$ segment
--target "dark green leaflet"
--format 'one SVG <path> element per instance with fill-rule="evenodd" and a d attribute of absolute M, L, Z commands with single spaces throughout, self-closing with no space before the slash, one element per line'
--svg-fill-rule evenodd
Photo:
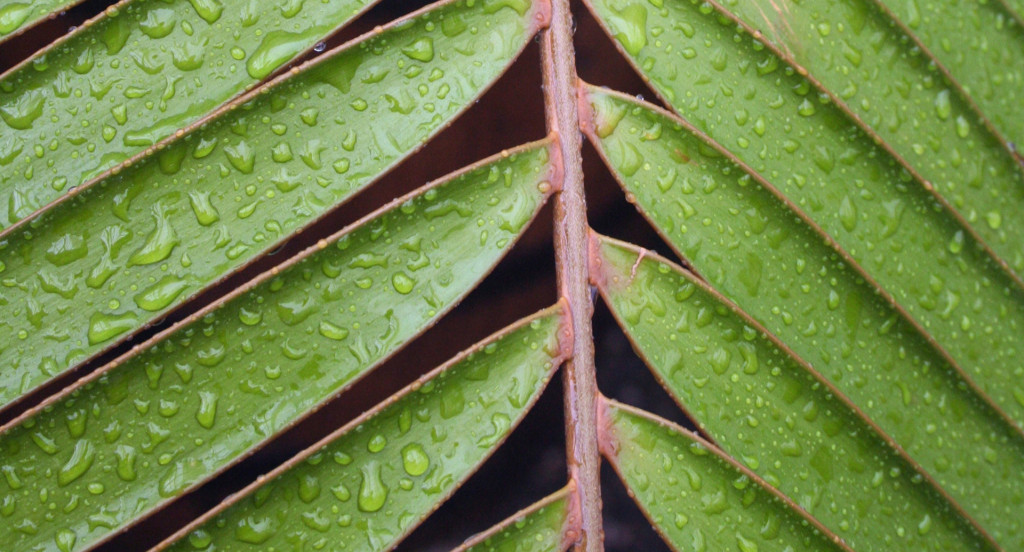
<path fill-rule="evenodd" d="M 564 330 L 561 306 L 556 306 L 516 324 L 424 377 L 398 395 L 328 437 L 267 477 L 247 487 L 230 506 L 189 526 L 170 539 L 179 539 L 167 549 L 182 552 L 209 549 L 224 551 L 286 549 L 304 541 L 310 549 L 388 550 L 442 503 L 504 441 L 540 395 L 551 375 L 568 353 L 559 341 Z"/>
<path fill-rule="evenodd" d="M 249 88 L 376 2 L 369 0 L 337 0 L 332 2 L 284 0 L 277 9 L 262 9 L 259 0 L 174 0 L 167 2 L 132 0 L 110 7 L 103 14 L 0 78 L 0 129 L 0 230 L 34 212 L 73 188 L 97 176 L 202 118 L 232 97 Z"/>
<path fill-rule="evenodd" d="M 81 2 L 83 0 L 2 0 L 0 4 L 0 42 L 5 40 L 50 17 L 55 16 L 61 12 Z"/>
<path fill-rule="evenodd" d="M 807 81 L 748 35 L 737 34 L 734 24 L 727 26 L 694 8 L 683 24 L 640 48 L 640 58 L 661 60 L 651 82 L 669 98 L 679 113 L 767 180 L 835 240 L 914 319 L 1018 424 L 1024 427 L 1024 389 L 1019 388 L 1024 368 L 1014 368 L 1018 351 L 1024 349 L 1024 290 L 981 249 L 979 243 L 884 151 L 832 104 L 821 102 Z M 661 13 L 651 9 L 646 23 L 653 28 Z M 672 3 L 673 10 L 690 10 L 688 2 Z M 917 253 L 913 265 L 902 261 L 904 255 Z M 670 41 L 677 42 L 670 55 L 663 53 Z M 984 383 L 990 377 L 1000 379 L 998 386 Z M 1015 247 L 1024 247 L 1024 238 L 1011 243 Z M 670 80 L 674 73 L 693 77 Z M 1015 188 L 1024 199 L 1024 185 Z M 668 26 L 669 18 L 656 26 Z"/>
<path fill-rule="evenodd" d="M 474 287 L 508 250 L 550 194 L 547 140 L 511 153 L 393 203 L 353 229 L 323 242 L 220 303 L 170 330 L 135 353 L 116 361 L 46 407 L 16 421 L 0 435 L 0 532 L 14 550 L 58 550 L 69 541 L 81 547 L 99 541 L 227 467 L 340 392 L 434 322 Z"/>
<path fill-rule="evenodd" d="M 763 37 L 775 44 L 837 95 L 947 200 L 996 251 L 1012 262 L 1018 275 L 1024 274 L 1021 261 L 1024 227 L 1015 215 L 1024 205 L 1024 172 L 1001 138 L 984 126 L 970 104 L 883 10 L 868 2 L 851 3 L 832 0 L 816 0 L 787 5 L 782 13 L 772 8 L 769 0 L 734 2 L 727 8 L 748 25 L 763 32 Z M 1013 53 L 1024 53 L 1024 34 L 994 1 L 987 5 L 955 10 L 973 15 L 951 17 L 949 3 L 940 10 L 929 8 L 927 21 L 944 20 L 948 26 L 967 25 L 971 19 L 999 19 L 1015 28 L 1006 28 L 1001 39 L 990 35 L 998 31 L 992 25 L 976 23 L 970 27 L 993 27 L 993 32 L 981 39 L 982 31 L 975 29 L 940 34 L 960 44 L 982 42 L 975 53 L 956 52 L 981 74 L 972 83 L 989 87 L 1006 79 L 997 93 L 975 94 L 977 100 L 998 96 L 997 103 L 987 103 L 989 117 L 1003 113 L 1003 120 L 1012 120 L 1010 139 L 1024 128 L 1020 97 L 1011 87 L 1024 89 L 1023 72 Z M 1002 58 L 998 63 L 1005 75 L 996 74 L 991 63 L 985 63 L 990 51 Z M 914 9 L 915 2 L 902 2 L 899 9 Z M 930 30 L 932 25 L 916 26 L 920 30 Z"/>
<path fill-rule="evenodd" d="M 566 487 L 518 513 L 482 534 L 475 536 L 458 548 L 454 552 L 559 552 L 567 549 L 572 539 L 565 534 L 568 514 L 568 505 L 570 489 Z"/>
<path fill-rule="evenodd" d="M 761 481 L 755 479 L 702 439 L 651 415 L 607 400 L 602 411 L 607 423 L 604 447 L 605 455 L 664 539 L 676 550 L 697 552 L 735 550 L 750 552 L 761 550 L 816 551 L 834 551 L 849 550 L 809 523 L 806 514 L 798 511 L 795 504 L 784 501 Z"/>
<path fill-rule="evenodd" d="M 816 183 L 844 180 L 861 186 L 846 192 L 845 202 L 853 206 L 842 226 L 822 223 L 831 232 L 863 233 L 865 203 L 881 186 L 911 188 L 900 195 L 921 202 L 933 198 L 924 186 L 935 189 L 1020 276 L 1024 274 L 1024 225 L 1015 214 L 1024 211 L 1024 172 L 1002 142 L 982 125 L 964 101 L 921 56 L 910 49 L 909 40 L 866 1 L 823 9 L 834 0 L 818 0 L 789 5 L 776 24 L 768 0 L 735 4 L 747 22 L 765 30 L 764 39 L 737 32 L 736 24 L 715 13 L 709 3 L 672 2 L 647 10 L 647 0 L 593 0 L 611 32 L 673 108 L 763 174 L 798 203 L 815 194 Z M 845 103 L 928 182 L 907 181 L 903 168 L 803 76 L 806 70 Z M 785 37 L 779 48 L 804 66 L 798 71 L 764 48 L 762 40 L 778 41 Z M 1000 268 L 980 266 L 982 272 L 1002 287 Z M 832 213 L 838 211 L 819 199 L 806 206 L 813 217 L 825 204 Z M 889 236 L 872 233 L 867 240 L 878 245 Z M 944 245 L 954 239 L 947 231 L 935 236 Z M 814 22 L 812 15 L 834 19 L 830 22 Z M 825 27 L 831 29 L 826 38 L 819 35 Z"/>
<path fill-rule="evenodd" d="M 616 120 L 614 129 L 599 125 L 590 135 L 617 174 L 631 198 L 680 254 L 717 289 L 766 327 L 838 387 L 931 474 L 1000 541 L 1024 547 L 1024 523 L 1012 512 L 1024 506 L 1024 437 L 970 389 L 953 367 L 811 228 L 747 174 L 670 117 L 631 100 L 591 89 L 589 97 L 598 122 Z M 991 373 L 988 385 L 1019 389 L 1011 373 L 999 380 Z M 929 253 L 903 252 L 903 262 L 913 264 Z M 638 156 L 646 161 L 631 174 L 624 172 Z M 980 454 L 962 454 L 966 442 Z"/>
<path fill-rule="evenodd" d="M 639 255 L 641 250 L 600 239 L 594 239 L 595 277 L 605 301 L 657 376 L 700 425 L 728 452 L 811 514 L 854 549 L 863 551 L 910 550 L 996 550 L 995 546 L 978 533 L 944 496 L 874 430 L 858 411 L 852 409 L 784 349 L 764 335 L 748 319 L 734 311 L 690 275 L 657 259 Z"/>
<path fill-rule="evenodd" d="M 14 338 L 0 340 L 0 406 L 80 362 L 108 348 L 185 301 L 202 289 L 265 253 L 348 198 L 414 151 L 468 106 L 512 62 L 539 24 L 528 3 L 502 9 L 500 4 L 457 2 L 442 4 L 374 35 L 254 93 L 252 99 L 230 110 L 158 152 L 67 199 L 0 242 L 0 333 Z"/>
<path fill-rule="evenodd" d="M 984 113 L 1007 138 L 1016 144 L 1024 144 L 1024 66 L 1020 61 L 1024 55 L 1024 29 L 1001 1 L 961 0 L 950 1 L 918 0 L 903 2 L 880 0 L 925 46 L 936 59 L 945 66 L 974 102 L 978 104 Z"/>

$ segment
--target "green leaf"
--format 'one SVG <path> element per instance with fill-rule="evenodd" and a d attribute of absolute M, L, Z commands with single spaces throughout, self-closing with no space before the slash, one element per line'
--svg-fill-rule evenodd
<path fill-rule="evenodd" d="M 0 43 L 49 18 L 53 18 L 60 13 L 81 2 L 83 0 L 4 0 L 0 5 Z"/>
<path fill-rule="evenodd" d="M 559 552 L 567 549 L 573 538 L 566 533 L 569 513 L 569 496 L 572 491 L 570 487 L 566 487 L 517 513 L 503 522 L 472 538 L 452 552 Z"/>
<path fill-rule="evenodd" d="M 779 46 L 785 56 L 805 68 L 899 154 L 962 215 L 992 248 L 1013 262 L 1018 275 L 1024 274 L 1019 262 L 1024 226 L 1015 215 L 1024 207 L 1024 173 L 1001 137 L 986 127 L 970 100 L 982 101 L 988 115 L 1009 122 L 1010 139 L 1024 139 L 1024 80 L 1024 72 L 1013 54 L 1024 54 L 1024 34 L 998 1 L 970 7 L 968 15 L 958 15 L 964 8 L 947 3 L 925 9 L 924 24 L 916 1 L 898 2 L 883 0 L 889 8 L 901 10 L 911 19 L 903 19 L 925 35 L 925 42 L 934 53 L 950 52 L 939 59 L 970 67 L 964 82 L 973 97 L 965 97 L 955 83 L 948 81 L 883 8 L 871 2 L 852 4 L 834 0 L 815 0 L 790 6 L 781 12 L 768 0 L 751 2 L 738 2 L 727 9 L 748 26 L 764 31 L 764 38 Z M 961 48 L 972 42 L 976 45 L 966 55 Z"/>
<path fill-rule="evenodd" d="M 757 323 L 741 314 L 694 276 L 634 248 L 606 240 L 594 240 L 595 265 L 592 273 L 608 306 L 660 381 L 720 446 L 793 500 L 856 550 L 995 549 L 962 515 L 956 506 L 869 422 L 815 372 L 767 334 Z M 1010 547 L 1020 547 L 1019 526 Z M 919 426 L 931 423 L 931 418 L 915 420 Z M 1010 511 L 1018 509 L 1002 503 L 995 508 L 1006 507 Z M 1013 497 L 1014 489 L 1001 495 Z"/>
<path fill-rule="evenodd" d="M 514 151 L 394 202 L 352 229 L 322 242 L 182 323 L 166 331 L 140 349 L 117 360 L 6 427 L 0 435 L 0 470 L 8 484 L 3 504 L 13 515 L 0 516 L 0 531 L 15 550 L 57 550 L 61 541 L 93 545 L 228 467 L 342 391 L 438 319 L 473 288 L 513 244 L 548 196 L 548 140 Z"/>
<path fill-rule="evenodd" d="M 108 8 L 105 13 L 39 53 L 0 79 L 0 116 L 5 124 L 0 144 L 0 229 L 24 218 L 69 191 L 151 147 L 202 118 L 229 99 L 252 86 L 376 2 L 369 0 L 340 0 L 330 2 L 287 0 L 277 9 L 261 9 L 259 0 L 173 0 L 169 2 L 127 1 Z"/>
<path fill-rule="evenodd" d="M 1002 1 L 984 2 L 945 2 L 923 3 L 918 0 L 903 2 L 882 0 L 888 9 L 929 51 L 945 68 L 983 112 L 1006 137 L 1017 144 L 1024 144 L 1024 68 L 1019 60 L 1024 59 L 1024 30 L 1010 8 Z"/>
<path fill-rule="evenodd" d="M 879 248 L 900 238 L 877 230 L 865 214 L 869 202 L 880 205 L 889 200 L 879 194 L 883 187 L 900 196 L 904 212 L 925 204 L 929 214 L 935 213 L 933 190 L 942 196 L 978 235 L 1016 271 L 1017 281 L 1011 281 L 992 263 L 978 258 L 976 282 L 989 277 L 1000 291 L 1009 284 L 1019 287 L 1024 271 L 1024 220 L 1014 214 L 1024 212 L 1024 172 L 1002 142 L 979 122 L 967 104 L 910 47 L 909 40 L 879 12 L 870 13 L 869 2 L 831 6 L 832 0 L 814 0 L 787 7 L 779 22 L 765 23 L 758 6 L 775 13 L 770 1 L 735 3 L 746 19 L 777 30 L 766 37 L 786 36 L 780 49 L 804 65 L 795 69 L 763 46 L 764 36 L 749 36 L 708 4 L 674 1 L 648 11 L 645 0 L 593 0 L 596 10 L 651 84 L 677 111 L 771 181 L 839 240 L 848 233 Z M 944 246 L 974 248 L 974 242 L 955 221 L 946 222 L 942 230 L 925 231 L 903 216 L 887 223 L 935 237 L 917 247 Z M 843 99 L 879 136 L 925 179 L 911 179 L 900 164 L 834 102 Z M 856 208 L 843 218 L 836 217 L 837 194 Z M 837 97 L 828 98 L 806 76 L 807 70 Z M 826 185 L 840 180 L 857 184 L 857 189 L 838 190 Z M 851 68 L 850 51 L 860 52 L 861 67 Z M 812 10 L 819 17 L 831 18 L 832 23 L 818 23 L 805 13 Z M 826 26 L 832 30 L 826 38 L 819 35 Z"/>
<path fill-rule="evenodd" d="M 696 435 L 649 414 L 605 399 L 600 407 L 602 416 L 602 451 L 660 534 L 675 550 L 712 551 L 738 550 L 744 552 L 763 550 L 811 551 L 849 550 L 841 541 L 818 524 L 796 505 L 751 472 Z"/>
<path fill-rule="evenodd" d="M 1002 3 L 1011 14 L 1015 17 L 1018 22 L 1024 21 L 1024 0 L 1004 0 Z"/>
<path fill-rule="evenodd" d="M 63 201 L 0 242 L 0 331 L 18 337 L 0 344 L 0 404 L 8 402 L 76 364 L 102 352 L 191 298 L 200 290 L 251 262 L 359 191 L 438 133 L 494 81 L 527 43 L 536 25 L 532 9 L 497 9 L 489 3 L 446 3 L 397 23 L 256 92 L 247 100 L 145 159 Z M 525 200 L 512 215 L 521 219 L 530 209 Z"/>
<path fill-rule="evenodd" d="M 296 540 L 316 549 L 383 550 L 391 548 L 440 505 L 488 458 L 524 417 L 568 352 L 559 335 L 565 333 L 562 305 L 557 305 L 511 326 L 426 375 L 396 395 L 260 479 L 157 547 L 183 552 L 199 549 L 233 550 L 238 549 L 282 550 L 291 548 Z"/>
<path fill-rule="evenodd" d="M 742 163 L 742 169 L 785 197 L 803 215 L 824 229 L 892 301 L 907 312 L 911 320 L 948 353 L 959 367 L 1023 428 L 1024 424 L 1024 388 L 1014 366 L 1020 350 L 1024 348 L 1024 290 L 981 249 L 977 243 L 922 187 L 899 177 L 900 169 L 866 135 L 842 121 L 840 112 L 799 94 L 807 89 L 804 79 L 779 69 L 762 78 L 756 68 L 722 77 L 733 94 L 718 93 L 701 86 L 696 91 L 715 98 L 715 113 L 703 113 L 706 103 L 687 99 L 684 111 L 698 129 L 714 133 L 703 148 L 716 152 L 715 139 Z M 775 58 L 768 52 L 757 52 L 747 40 L 733 43 L 731 31 L 712 21 L 708 23 L 725 56 L 726 47 L 750 57 L 770 61 Z M 610 134 L 629 106 L 620 102 L 612 104 L 592 126 L 598 136 Z M 644 167 L 645 158 L 629 149 L 620 162 L 623 176 L 628 179 Z M 657 169 L 664 186 L 670 186 L 672 176 L 680 172 L 692 151 Z M 736 141 L 734 119 L 738 114 L 754 114 L 746 123 L 756 141 Z M 815 114 L 806 117 L 789 112 L 806 99 Z M 751 215 L 755 231 L 759 220 L 773 220 L 761 205 Z M 761 283 L 757 270 L 746 274 L 754 296 Z M 679 182 L 676 195 L 704 184 Z M 770 98 L 769 105 L 780 105 L 778 118 L 770 118 L 777 110 L 765 110 L 763 98 Z M 682 79 L 677 79 L 678 97 L 687 97 Z M 685 81 L 700 83 L 711 77 L 707 75 Z M 765 138 L 758 137 L 758 128 L 765 128 Z M 694 25 L 704 19 L 693 17 Z"/>
<path fill-rule="evenodd" d="M 914 327 L 803 221 L 729 159 L 707 147 L 700 137 L 664 114 L 643 107 L 626 98 L 590 89 L 588 98 L 594 107 L 597 128 L 611 117 L 620 117 L 614 131 L 602 138 L 592 131 L 591 138 L 616 172 L 631 198 L 694 270 L 830 380 L 918 462 L 1000 540 L 1008 539 L 1024 546 L 1024 522 L 1010 512 L 1024 505 L 1024 436 L 972 390 L 956 369 Z M 988 383 L 1018 389 L 1019 380 L 1006 365 L 1005 380 L 989 379 Z M 646 160 L 645 165 L 626 177 L 622 166 L 636 155 Z M 978 455 L 963 455 L 965 443 L 985 452 Z M 658 140 L 644 139 L 653 127 L 661 130 Z M 670 187 L 663 186 L 670 171 L 676 178 Z"/>

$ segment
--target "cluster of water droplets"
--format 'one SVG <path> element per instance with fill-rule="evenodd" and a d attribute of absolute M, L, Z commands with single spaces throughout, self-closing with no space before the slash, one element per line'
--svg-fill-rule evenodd
<path fill-rule="evenodd" d="M 728 8 L 748 24 L 766 29 L 765 38 L 779 46 L 838 96 L 879 135 L 882 140 L 904 158 L 960 212 L 988 242 L 1021 272 L 1024 267 L 1024 252 L 1019 244 L 1024 232 L 1007 214 L 1024 205 L 1024 172 L 998 136 L 989 131 L 970 104 L 882 9 L 868 4 L 851 6 L 832 0 L 815 0 L 794 7 L 781 16 L 767 4 L 735 2 Z M 997 88 L 999 97 L 1013 97 L 1007 88 L 1021 83 L 1011 75 L 1019 64 L 1004 62 L 1001 67 L 984 69 L 983 81 Z M 974 10 L 975 18 L 999 18 L 1000 6 L 993 4 Z M 973 18 L 937 16 L 927 19 L 962 26 Z M 1002 56 L 1013 46 L 1024 52 L 1024 39 L 1009 40 Z M 993 73 L 1006 70 L 1012 72 L 1007 83 Z M 989 39 L 978 37 L 959 41 L 987 43 Z M 899 2 L 899 12 L 917 3 Z M 970 56 L 970 66 L 983 67 Z M 978 33 L 962 33 L 966 38 Z"/>
<path fill-rule="evenodd" d="M 1024 53 L 1021 25 L 1006 5 L 1000 2 L 984 2 L 967 11 L 958 5 L 949 5 L 929 0 L 910 0 L 905 2 L 885 1 L 889 8 L 949 71 L 985 114 L 1011 140 L 1020 143 L 1024 138 L 1024 123 L 1018 103 L 1014 99 L 1024 94 L 1024 70 L 1019 62 Z"/>
<path fill-rule="evenodd" d="M 593 97 L 602 147 L 626 181 L 631 197 L 709 282 L 765 326 L 857 403 L 872 419 L 899 442 L 975 515 L 993 523 L 994 531 L 1008 538 L 1021 538 L 1010 511 L 1024 503 L 1024 490 L 1000 482 L 1021 477 L 1019 459 L 1024 451 L 1024 440 L 972 391 L 945 360 L 909 323 L 806 225 L 730 161 L 705 146 L 699 139 L 667 118 L 623 100 L 595 93 Z M 986 452 L 983 456 L 962 455 L 963 442 L 972 442 Z M 690 385 L 689 375 L 677 384 Z"/>
<path fill-rule="evenodd" d="M 409 24 L 381 33 L 281 83 L 58 206 L 0 244 L 0 282 L 11 299 L 0 307 L 0 328 L 18 337 L 0 348 L 0 358 L 14 368 L 4 373 L 9 400 L 154 319 L 202 288 L 269 250 L 367 185 L 451 121 L 510 62 L 527 41 L 528 5 L 491 3 L 483 6 L 453 5 L 421 15 Z M 517 195 L 514 210 L 505 215 L 510 230 L 516 232 L 533 209 Z M 412 274 L 394 274 L 395 286 L 412 289 Z M 452 208 L 440 205 L 425 212 L 428 218 L 444 215 Z"/>
<path fill-rule="evenodd" d="M 1024 324 L 1024 293 L 947 211 L 889 155 L 797 71 L 766 50 L 758 39 L 737 31 L 735 24 L 720 19 L 709 4 L 669 3 L 654 9 L 639 2 L 608 3 L 601 11 L 625 49 L 632 53 L 655 87 L 691 122 L 768 180 L 839 243 L 929 333 L 1016 419 L 1024 419 L 1024 389 L 1019 385 L 1024 371 L 1013 367 Z M 928 108 L 927 118 L 956 118 L 944 106 L 956 98 L 935 89 L 939 109 Z M 963 161 L 975 167 L 979 186 L 992 163 L 975 158 Z M 645 159 L 626 151 L 624 168 L 640 169 Z M 921 130 L 902 134 L 928 137 L 938 135 Z M 661 172 L 662 186 L 669 186 L 669 172 Z M 992 199 L 1002 209 L 1008 197 Z M 929 159 L 946 160 L 942 155 L 929 155 Z M 1024 194 L 1024 187 L 1017 186 L 1016 195 Z M 992 215 L 998 226 L 1004 217 Z"/>
<path fill-rule="evenodd" d="M 539 188 L 548 174 L 546 147 L 542 144 L 519 154 L 509 155 L 411 199 L 332 243 L 322 242 L 317 251 L 164 339 L 113 367 L 101 377 L 0 436 L 0 473 L 6 476 L 9 491 L 0 520 L 24 547 L 38 544 L 36 535 L 57 534 L 41 527 L 58 523 L 77 542 L 91 542 L 193 485 L 268 438 L 350 383 L 438 318 L 489 270 L 547 197 Z M 507 429 L 509 419 L 493 419 L 492 427 Z"/>
<path fill-rule="evenodd" d="M 513 421 L 520 418 L 545 385 L 553 369 L 552 358 L 558 354 L 557 337 L 559 318 L 550 314 L 508 334 L 425 382 L 387 407 L 338 435 L 328 444 L 281 475 L 262 483 L 260 487 L 176 544 L 176 550 L 229 550 L 238 545 L 259 545 L 265 550 L 279 550 L 299 542 L 315 550 L 330 546 L 380 550 L 397 541 L 448 496 L 510 431 Z"/>
<path fill-rule="evenodd" d="M 699 423 L 727 451 L 787 495 L 856 548 L 860 546 L 884 548 L 904 546 L 939 550 L 953 539 L 969 547 L 981 542 L 939 493 L 861 417 L 779 347 L 686 276 L 651 258 L 635 263 L 634 251 L 607 245 L 602 248 L 613 310 L 624 320 L 635 343 L 660 378 Z"/>
<path fill-rule="evenodd" d="M 0 81 L 0 116 L 6 125 L 0 143 L 0 228 L 23 218 L 69 190 L 168 137 L 268 75 L 272 71 L 315 43 L 361 10 L 366 1 L 289 0 L 276 9 L 262 9 L 256 0 L 223 3 L 219 0 L 178 0 L 168 3 L 131 2 L 107 9 L 105 16 L 76 31 L 69 39 L 38 55 Z"/>
<path fill-rule="evenodd" d="M 818 531 L 794 510 L 737 468 L 711 452 L 701 443 L 686 435 L 629 412 L 612 409 L 612 430 L 617 448 L 612 460 L 632 493 L 664 536 L 682 549 L 704 552 L 718 550 L 737 550 L 741 552 L 756 552 L 764 550 L 840 550 L 838 546 Z"/>

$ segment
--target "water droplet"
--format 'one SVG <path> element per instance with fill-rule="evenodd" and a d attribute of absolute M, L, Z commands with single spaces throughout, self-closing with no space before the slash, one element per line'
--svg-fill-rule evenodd
<path fill-rule="evenodd" d="M 294 33 L 279 30 L 275 30 L 267 33 L 260 44 L 249 58 L 246 65 L 247 71 L 252 78 L 261 80 L 306 48 L 310 38 L 309 33 Z"/>
<path fill-rule="evenodd" d="M 423 62 L 428 62 L 432 60 L 434 56 L 433 40 L 429 37 L 421 37 L 406 47 L 402 48 L 402 52 L 407 56 L 412 59 Z"/>
<path fill-rule="evenodd" d="M 429 459 L 422 446 L 416 443 L 413 443 L 405 446 L 402 450 L 403 466 L 405 471 L 411 476 L 419 476 L 426 472 L 429 466 Z"/>
<path fill-rule="evenodd" d="M 182 279 L 177 276 L 168 274 L 164 276 L 158 281 L 135 296 L 134 301 L 141 308 L 147 311 L 153 312 L 162 310 L 177 298 L 188 286 L 188 282 Z"/>
<path fill-rule="evenodd" d="M 206 22 L 211 24 L 217 21 L 220 17 L 223 10 L 223 6 L 220 0 L 189 0 L 192 6 L 199 16 L 205 20 Z"/>
<path fill-rule="evenodd" d="M 950 99 L 950 91 L 947 89 L 938 93 L 934 102 L 936 114 L 941 120 L 946 120 L 950 117 L 952 109 Z"/>
<path fill-rule="evenodd" d="M 403 272 L 399 271 L 394 274 L 392 278 L 392 283 L 395 290 L 401 294 L 409 294 L 413 289 L 416 283 L 417 282 Z"/>
<path fill-rule="evenodd" d="M 367 448 L 370 452 L 375 453 L 379 452 L 384 449 L 387 443 L 386 437 L 382 434 L 376 434 L 368 441 Z"/>
<path fill-rule="evenodd" d="M 17 29 L 22 25 L 32 12 L 32 7 L 31 3 L 13 2 L 0 9 L 0 34 L 7 34 Z"/>
<path fill-rule="evenodd" d="M 170 221 L 168 214 L 162 205 L 158 203 L 152 209 L 152 213 L 156 226 L 147 239 L 146 243 L 137 250 L 129 259 L 128 266 L 145 265 L 159 262 L 167 258 L 179 241 Z"/>
<path fill-rule="evenodd" d="M 375 512 L 379 510 L 384 506 L 388 494 L 388 490 L 381 480 L 381 467 L 379 463 L 375 461 L 371 461 L 361 468 L 362 478 L 358 495 L 358 506 L 359 510 L 369 513 Z"/>
<path fill-rule="evenodd" d="M 76 443 L 71 456 L 60 470 L 58 476 L 58 485 L 65 486 L 82 476 L 91 466 L 95 456 L 95 448 L 90 440 L 80 439 Z"/>
<path fill-rule="evenodd" d="M 62 552 L 71 552 L 77 540 L 77 534 L 70 530 L 65 528 L 58 531 L 54 538 L 55 543 L 58 549 Z"/>
<path fill-rule="evenodd" d="M 204 428 L 209 429 L 213 427 L 215 421 L 217 409 L 218 397 L 214 392 L 208 391 L 199 391 L 200 405 L 196 414 L 196 420 Z"/>
<path fill-rule="evenodd" d="M 137 319 L 135 313 L 112 314 L 97 312 L 92 315 L 88 332 L 89 343 L 93 345 L 101 343 L 130 330 L 137 326 Z"/>
<path fill-rule="evenodd" d="M 270 518 L 266 517 L 257 518 L 254 516 L 248 516 L 239 522 L 235 530 L 235 538 L 242 542 L 250 544 L 262 544 L 271 538 L 276 531 L 276 527 Z"/>

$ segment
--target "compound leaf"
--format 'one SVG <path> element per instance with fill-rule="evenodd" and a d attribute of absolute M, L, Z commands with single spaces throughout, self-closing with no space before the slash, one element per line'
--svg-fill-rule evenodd
<path fill-rule="evenodd" d="M 813 515 L 855 550 L 888 550 L 905 547 L 917 550 L 977 550 L 996 549 L 929 478 L 868 421 L 816 373 L 750 319 L 741 314 L 694 276 L 634 248 L 595 237 L 592 275 L 613 314 L 663 385 L 721 447 Z"/>
<path fill-rule="evenodd" d="M 136 351 L 115 361 L 18 419 L 0 433 L 0 471 L 5 477 L 4 508 L 12 514 L 0 517 L 0 531 L 14 550 L 58 550 L 63 544 L 94 545 L 233 464 L 352 384 L 439 318 L 476 285 L 512 245 L 550 194 L 547 140 L 504 155 L 395 201 L 353 228 L 322 242 L 187 320 L 167 330 Z"/>
<path fill-rule="evenodd" d="M 0 330 L 18 338 L 0 343 L 0 406 L 67 369 L 115 345 L 217 281 L 269 251 L 355 193 L 417 149 L 467 107 L 512 62 L 539 24 L 529 4 L 503 9 L 498 4 L 461 2 L 444 3 L 400 21 L 254 92 L 248 99 L 159 151 L 64 200 L 0 242 L 0 282 L 5 288 L 0 304 Z M 513 217 L 527 214 L 529 201 L 523 201 Z"/>
<path fill-rule="evenodd" d="M 589 88 L 586 95 L 595 114 L 587 131 L 629 193 L 681 255 L 689 259 L 711 283 L 787 342 L 807 341 L 799 352 L 811 362 L 834 365 L 829 373 L 838 383 L 848 356 L 866 354 L 865 347 L 879 347 L 874 341 L 859 346 L 854 335 L 872 325 L 881 335 L 896 330 L 890 339 L 889 360 L 878 365 L 879 357 L 859 364 L 879 368 L 899 361 L 906 344 L 914 342 L 914 363 L 923 367 L 948 365 L 944 352 L 1019 425 L 1024 424 L 1024 390 L 1013 359 L 1024 338 L 1024 292 L 1010 282 L 999 286 L 982 267 L 986 258 L 975 250 L 951 248 L 933 241 L 935 233 L 950 230 L 929 206 L 909 203 L 900 190 L 881 186 L 870 202 L 849 209 L 862 214 L 863 243 L 855 234 L 837 235 L 842 251 L 825 242 L 819 229 L 801 218 L 791 203 L 781 201 L 761 175 L 727 157 L 717 145 L 683 121 L 626 97 Z M 844 217 L 845 193 L 836 182 L 813 186 L 822 196 L 813 199 L 839 206 L 837 217 Z M 884 288 L 895 288 L 894 307 L 885 308 L 883 299 L 874 296 L 879 280 Z M 891 239 L 875 245 L 870 236 L 889 233 Z M 936 341 L 945 350 L 928 351 L 924 340 Z M 817 343 L 825 339 L 835 345 L 822 353 Z M 810 299 L 798 308 L 791 301 L 804 295 Z M 892 215 L 904 218 L 902 224 L 892 224 Z M 901 252 L 899 257 L 885 253 L 894 247 Z M 910 322 L 921 321 L 921 334 Z M 864 267 L 876 281 L 865 280 Z M 888 393 L 903 392 L 895 386 Z M 852 305 L 841 309 L 841 301 Z"/>

